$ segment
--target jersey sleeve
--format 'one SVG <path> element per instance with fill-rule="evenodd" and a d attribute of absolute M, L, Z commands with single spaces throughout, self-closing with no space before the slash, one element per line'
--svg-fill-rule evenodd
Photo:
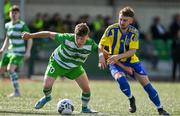
<path fill-rule="evenodd" d="M 22 30 L 22 32 L 30 32 L 30 31 L 27 25 L 25 24 L 24 23 Z"/>
<path fill-rule="evenodd" d="M 91 51 L 97 53 L 98 53 L 98 45 L 94 42 L 96 41 L 92 40 L 92 47 Z"/>
<path fill-rule="evenodd" d="M 8 28 L 8 23 L 6 23 L 5 26 L 5 34 L 7 32 Z"/>
<path fill-rule="evenodd" d="M 104 46 L 109 46 L 109 44 L 111 41 L 111 39 L 110 39 L 112 36 L 112 30 L 111 30 L 108 28 L 107 28 L 102 37 L 99 43 L 100 44 Z"/>
<path fill-rule="evenodd" d="M 139 49 L 139 32 L 135 33 L 133 33 L 131 39 L 130 38 L 130 43 L 129 48 L 131 49 L 135 49 L 133 48 L 138 49 Z"/>

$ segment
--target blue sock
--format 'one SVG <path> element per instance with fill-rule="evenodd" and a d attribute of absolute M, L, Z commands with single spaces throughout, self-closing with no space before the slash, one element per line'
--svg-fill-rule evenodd
<path fill-rule="evenodd" d="M 10 78 L 12 82 L 13 86 L 15 90 L 15 92 L 19 92 L 19 85 L 18 80 L 18 76 L 16 72 L 11 72 L 9 73 L 10 77 Z"/>
<path fill-rule="evenodd" d="M 145 90 L 148 94 L 150 99 L 156 106 L 158 108 L 162 107 L 161 104 L 157 91 L 155 90 L 151 84 L 150 82 L 149 84 L 145 85 L 144 88 Z"/>
<path fill-rule="evenodd" d="M 122 92 L 128 97 L 131 98 L 132 96 L 129 84 L 124 76 L 123 76 L 121 77 L 120 77 L 116 79 Z"/>

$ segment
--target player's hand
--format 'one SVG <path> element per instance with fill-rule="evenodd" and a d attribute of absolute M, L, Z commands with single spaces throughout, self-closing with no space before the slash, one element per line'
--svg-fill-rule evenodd
<path fill-rule="evenodd" d="M 114 63 L 118 62 L 119 58 L 119 55 L 114 55 L 110 56 L 107 60 L 107 63 L 110 64 L 116 64 Z"/>
<path fill-rule="evenodd" d="M 22 35 L 21 35 L 24 40 L 27 40 L 31 38 L 31 34 L 27 32 L 23 32 Z"/>
<path fill-rule="evenodd" d="M 127 70 L 126 71 L 130 76 L 133 75 L 133 69 L 131 67 L 127 67 Z"/>
<path fill-rule="evenodd" d="M 24 56 L 25 61 L 26 60 L 30 58 L 31 53 L 30 52 L 26 52 Z"/>
<path fill-rule="evenodd" d="M 105 69 L 107 66 L 106 61 L 104 57 L 105 56 L 100 56 L 99 59 L 98 67 L 101 69 Z"/>

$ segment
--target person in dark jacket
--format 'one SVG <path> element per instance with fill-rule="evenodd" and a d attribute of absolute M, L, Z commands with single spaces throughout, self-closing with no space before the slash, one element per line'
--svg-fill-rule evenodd
<path fill-rule="evenodd" d="M 172 62 L 173 60 L 172 65 L 172 81 L 175 81 L 176 79 L 176 71 L 178 66 L 179 68 L 179 80 L 180 78 L 180 53 L 179 55 L 180 51 L 180 28 L 177 32 L 176 36 L 173 40 L 172 47 Z"/>

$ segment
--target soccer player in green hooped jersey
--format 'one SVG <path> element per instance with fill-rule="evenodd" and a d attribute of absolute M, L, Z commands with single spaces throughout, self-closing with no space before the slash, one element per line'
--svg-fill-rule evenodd
<path fill-rule="evenodd" d="M 19 85 L 18 80 L 18 76 L 16 72 L 16 68 L 22 63 L 24 58 L 26 59 L 30 57 L 30 55 L 32 44 L 32 40 L 28 40 L 27 43 L 27 48 L 26 50 L 25 42 L 21 37 L 21 33 L 24 32 L 29 32 L 29 30 L 27 26 L 24 22 L 19 19 L 20 15 L 20 11 L 18 6 L 16 5 L 15 5 L 11 7 L 10 12 L 10 17 L 11 21 L 5 24 L 6 36 L 4 43 L 1 49 L 0 50 L 0 54 L 4 53 L 2 58 L 0 62 L 0 74 L 2 74 L 6 71 L 8 72 L 14 88 L 14 92 L 8 96 L 11 97 L 15 97 L 20 96 Z M 7 51 L 6 49 L 7 47 Z"/>
<path fill-rule="evenodd" d="M 134 71 L 133 77 L 137 79 L 143 87 L 149 96 L 150 100 L 153 102 L 157 109 L 159 113 L 159 115 L 169 115 L 169 113 L 164 110 L 159 97 L 158 93 L 154 87 L 152 85 L 148 78 L 148 76 L 142 64 L 139 60 L 135 53 L 136 51 L 139 47 L 139 34 L 138 30 L 134 27 L 130 25 L 132 23 L 134 16 L 134 10 L 130 7 L 126 7 L 122 9 L 121 9 L 119 13 L 119 22 L 109 26 L 104 33 L 101 39 L 99 44 L 99 48 L 103 50 L 105 46 L 109 46 L 109 52 L 111 55 L 109 59 L 107 59 L 109 65 L 109 69 L 113 77 L 117 82 L 119 85 L 119 87 L 124 94 L 128 97 L 129 101 L 129 110 L 131 113 L 135 113 L 136 109 L 135 98 L 131 92 L 131 90 L 128 82 L 126 78 L 127 71 L 126 71 L 115 63 L 119 62 L 119 61 L 125 66 L 131 67 Z"/>
<path fill-rule="evenodd" d="M 89 55 L 93 52 L 95 52 L 99 53 L 99 63 L 102 67 L 100 68 L 105 68 L 106 66 L 105 58 L 104 58 L 103 54 L 100 50 L 95 42 L 91 39 L 89 39 L 89 27 L 85 24 L 87 23 L 81 23 L 77 25 L 76 25 L 75 29 L 74 34 L 67 33 L 61 34 L 63 33 L 58 33 L 46 31 L 43 31 L 35 33 L 25 33 L 21 36 L 26 40 L 27 40 L 31 38 L 49 38 L 55 40 L 59 45 L 54 51 L 49 59 L 49 61 L 45 74 L 44 80 L 43 91 L 45 96 L 40 99 L 35 105 L 35 109 L 39 109 L 43 107 L 47 102 L 51 100 L 51 93 L 53 84 L 56 79 L 60 76 L 64 76 L 69 79 L 74 80 L 76 81 L 79 86 L 82 90 L 81 98 L 82 102 L 82 113 L 94 113 L 98 112 L 93 110 L 88 107 L 88 103 L 90 99 L 90 94 L 91 96 L 90 89 L 88 79 L 88 78 L 85 71 L 82 66 L 82 65 L 86 60 Z"/>

